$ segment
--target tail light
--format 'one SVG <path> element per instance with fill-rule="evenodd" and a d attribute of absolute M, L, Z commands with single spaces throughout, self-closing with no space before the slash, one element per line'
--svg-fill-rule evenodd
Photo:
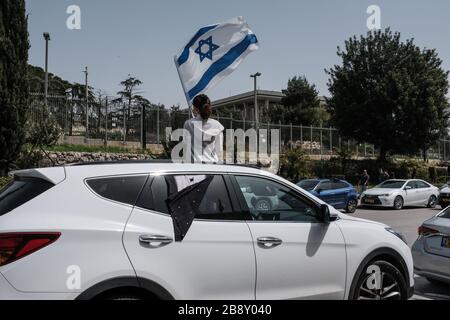
<path fill-rule="evenodd" d="M 423 226 L 423 225 L 418 228 L 418 232 L 419 236 L 426 236 L 439 233 L 440 232 L 436 230 L 428 227 Z"/>
<path fill-rule="evenodd" d="M 49 245 L 54 242 L 60 237 L 61 233 L 9 233 L 7 234 L 0 234 L 0 266 L 3 266 L 33 253 Z"/>

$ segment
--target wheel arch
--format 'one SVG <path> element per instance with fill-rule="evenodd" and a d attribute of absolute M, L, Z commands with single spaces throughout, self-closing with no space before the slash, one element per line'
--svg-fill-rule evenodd
<path fill-rule="evenodd" d="M 387 262 L 391 264 L 397 268 L 404 277 L 408 290 L 411 286 L 408 267 L 405 261 L 402 256 L 398 252 L 391 248 L 383 247 L 375 250 L 368 254 L 359 265 L 353 277 L 348 295 L 349 300 L 354 294 L 358 280 L 368 263 L 374 260 L 382 260 Z"/>
<path fill-rule="evenodd" d="M 144 278 L 128 277 L 118 277 L 116 278 L 108 279 L 94 285 L 83 292 L 75 300 L 85 300 L 100 299 L 110 294 L 125 293 L 130 292 L 141 296 L 144 298 L 150 298 L 162 300 L 174 300 L 174 298 L 165 288 L 153 281 Z"/>

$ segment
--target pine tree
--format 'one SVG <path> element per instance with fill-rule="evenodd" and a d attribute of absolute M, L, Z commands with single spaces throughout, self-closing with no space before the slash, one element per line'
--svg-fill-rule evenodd
<path fill-rule="evenodd" d="M 17 157 L 21 149 L 25 136 L 24 129 L 26 118 L 28 103 L 27 65 L 29 44 L 28 40 L 27 19 L 24 0 L 2 0 L 0 3 L 0 175 L 4 175 L 7 171 L 10 165 Z"/>

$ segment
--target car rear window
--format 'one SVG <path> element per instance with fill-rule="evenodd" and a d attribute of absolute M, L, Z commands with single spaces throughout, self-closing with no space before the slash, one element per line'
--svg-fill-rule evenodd
<path fill-rule="evenodd" d="M 15 209 L 36 197 L 40 195 L 49 189 L 54 186 L 54 184 L 45 180 L 37 178 L 31 178 L 17 177 L 2 189 L 0 191 L 0 216 L 1 216 Z"/>
<path fill-rule="evenodd" d="M 87 180 L 86 182 L 93 191 L 104 198 L 130 205 L 134 205 L 137 199 L 139 194 L 143 187 L 148 177 L 149 176 L 122 176 L 103 178 L 95 178 Z"/>
<path fill-rule="evenodd" d="M 305 190 L 309 191 L 312 190 L 318 185 L 319 181 L 317 180 L 306 180 L 299 182 L 298 185 L 299 186 Z"/>
<path fill-rule="evenodd" d="M 438 216 L 441 218 L 445 218 L 450 219 L 450 207 L 448 207 Z"/>

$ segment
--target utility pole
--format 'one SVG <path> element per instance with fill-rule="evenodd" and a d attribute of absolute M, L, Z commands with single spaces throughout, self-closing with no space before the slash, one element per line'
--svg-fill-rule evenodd
<path fill-rule="evenodd" d="M 257 77 L 261 76 L 262 74 L 259 72 L 249 76 L 254 79 L 254 99 L 255 117 L 255 125 L 257 131 L 259 128 L 259 113 L 258 106 L 257 87 Z"/>
<path fill-rule="evenodd" d="M 45 72 L 44 91 L 44 103 L 47 108 L 48 104 L 48 41 L 50 40 L 50 36 L 48 32 L 46 32 L 42 34 L 44 38 L 46 43 L 45 48 Z"/>
<path fill-rule="evenodd" d="M 86 65 L 85 69 L 86 70 L 82 72 L 85 73 L 85 93 L 86 111 L 86 134 L 85 136 L 87 140 L 88 138 L 89 120 L 89 111 L 88 92 L 88 68 Z"/>

